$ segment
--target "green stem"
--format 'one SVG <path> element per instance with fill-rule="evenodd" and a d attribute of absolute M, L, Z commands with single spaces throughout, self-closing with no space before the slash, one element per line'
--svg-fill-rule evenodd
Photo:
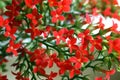
<path fill-rule="evenodd" d="M 28 67 L 30 70 L 32 74 L 32 76 L 31 80 L 36 80 L 35 74 L 33 73 L 33 69 L 30 61 L 28 60 L 27 55 L 25 55 L 25 59 L 28 65 Z"/>
<path fill-rule="evenodd" d="M 42 43 L 48 47 L 52 48 L 58 52 L 60 56 L 61 55 L 70 56 L 75 56 L 72 54 L 68 54 L 58 47 L 57 46 L 57 45 L 54 46 L 45 42 L 46 41 L 42 41 L 37 39 L 37 42 L 38 40 L 41 44 Z M 63 53 L 63 54 L 62 55 L 62 53 Z"/>

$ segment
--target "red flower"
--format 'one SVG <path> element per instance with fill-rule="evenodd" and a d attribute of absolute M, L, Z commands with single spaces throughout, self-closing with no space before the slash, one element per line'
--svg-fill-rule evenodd
<path fill-rule="evenodd" d="M 13 28 L 9 30 L 6 30 L 5 34 L 3 34 L 7 37 L 9 37 L 14 40 L 17 38 L 13 35 L 16 33 L 17 29 L 18 28 Z"/>
<path fill-rule="evenodd" d="M 0 65 L 6 62 L 7 62 L 9 61 L 2 56 L 0 56 Z"/>
<path fill-rule="evenodd" d="M 43 68 L 47 67 L 48 63 L 48 58 L 46 54 L 45 53 L 45 49 L 37 49 L 34 51 L 35 57 L 35 61 L 36 65 Z"/>
<path fill-rule="evenodd" d="M 70 24 L 74 24 L 75 20 L 74 22 L 74 18 L 72 14 L 68 14 L 67 17 L 67 19 L 65 20 L 70 21 Z"/>
<path fill-rule="evenodd" d="M 83 56 L 82 57 L 78 56 L 79 57 L 72 57 L 68 60 L 71 60 L 69 61 L 75 63 L 74 67 L 76 68 L 74 69 L 80 69 L 82 65 L 82 63 L 88 62 L 88 58 Z"/>
<path fill-rule="evenodd" d="M 6 29 L 6 30 L 10 31 L 11 27 L 10 29 L 9 22 L 10 22 L 9 19 L 5 19 L 4 21 L 4 19 L 1 15 L 0 18 L 0 27 L 5 27 Z"/>
<path fill-rule="evenodd" d="M 0 73 L 0 80 L 8 80 L 6 75 L 4 76 L 3 77 Z"/>
<path fill-rule="evenodd" d="M 38 29 L 37 28 L 37 27 L 32 26 L 31 29 L 26 29 L 25 32 L 27 33 L 31 33 L 31 38 L 32 40 L 37 36 L 41 35 L 42 32 Z"/>
<path fill-rule="evenodd" d="M 69 70 L 69 71 L 73 69 L 73 67 L 70 61 L 71 60 L 67 60 L 63 61 L 62 63 L 62 61 L 58 63 L 58 67 L 60 68 L 59 73 L 61 75 L 65 73 L 65 71 Z"/>
<path fill-rule="evenodd" d="M 94 47 L 99 50 L 102 50 L 102 38 L 99 36 L 97 36 L 97 39 L 91 40 L 90 41 L 91 45 L 92 44 L 91 48 L 91 52 L 92 52 L 94 51 Z"/>
<path fill-rule="evenodd" d="M 59 61 L 59 59 L 57 57 L 57 53 L 55 53 L 51 55 L 50 54 L 48 66 L 49 68 L 53 67 L 53 64 L 55 61 L 56 65 Z"/>
<path fill-rule="evenodd" d="M 84 50 L 88 45 L 89 41 L 92 40 L 92 36 L 89 35 L 90 31 L 91 30 L 86 29 L 83 33 L 79 33 L 78 36 L 81 40 L 81 44 Z"/>
<path fill-rule="evenodd" d="M 29 52 L 28 53 L 30 56 L 30 60 L 31 62 L 35 62 L 35 66 L 33 70 L 34 73 L 39 72 L 43 75 L 45 75 L 46 74 L 45 69 L 48 65 L 48 60 L 49 60 L 47 55 L 45 53 L 45 49 L 36 49 L 36 51 L 35 49 L 33 53 Z"/>
<path fill-rule="evenodd" d="M 110 30 L 115 33 L 119 33 L 118 29 L 117 31 L 118 25 L 119 24 L 114 23 L 114 20 L 113 23 L 112 27 L 110 27 Z"/>
<path fill-rule="evenodd" d="M 107 4 L 110 4 L 110 1 L 108 0 L 101 0 Z"/>
<path fill-rule="evenodd" d="M 68 5 L 72 4 L 72 0 L 61 0 L 61 1 L 64 5 Z"/>
<path fill-rule="evenodd" d="M 82 65 L 82 63 L 85 63 L 89 61 L 87 57 L 86 57 L 88 54 L 88 52 L 85 52 L 87 51 L 80 48 L 76 51 L 75 56 L 69 58 L 70 62 L 74 63 L 74 68 L 76 69 L 80 69 Z"/>
<path fill-rule="evenodd" d="M 105 70 L 106 77 L 105 75 L 105 80 L 110 80 L 110 75 L 111 75 L 115 74 L 115 70 L 113 68 L 112 70 L 106 71 Z"/>
<path fill-rule="evenodd" d="M 103 11 L 104 16 L 111 16 L 111 8 L 106 8 L 104 12 Z"/>
<path fill-rule="evenodd" d="M 113 49 L 119 53 L 120 53 L 120 38 L 116 38 L 118 39 L 113 40 Z"/>
<path fill-rule="evenodd" d="M 49 6 L 51 7 L 59 5 L 58 4 L 57 0 L 48 0 Z"/>
<path fill-rule="evenodd" d="M 21 44 L 17 43 L 16 45 L 13 40 L 10 40 L 9 45 L 9 46 L 6 50 L 7 54 L 8 53 L 12 52 L 15 56 L 19 55 L 17 53 L 18 48 L 22 47 L 21 46 Z"/>
<path fill-rule="evenodd" d="M 2 27 L 4 22 L 4 20 L 2 16 L 0 16 L 0 27 Z"/>
<path fill-rule="evenodd" d="M 109 40 L 108 45 L 109 43 L 109 48 L 108 53 L 111 53 L 113 49 L 113 44 L 112 40 Z"/>
<path fill-rule="evenodd" d="M 91 23 L 91 19 L 89 15 L 87 13 L 86 16 L 86 23 L 89 24 Z"/>
<path fill-rule="evenodd" d="M 74 30 L 72 29 L 69 30 L 65 28 L 61 28 L 64 30 L 64 36 L 63 34 L 64 39 L 70 38 L 69 39 L 73 38 Z"/>
<path fill-rule="evenodd" d="M 97 10 L 97 8 L 93 8 L 92 10 L 92 14 L 93 16 L 97 16 L 98 15 Z"/>
<path fill-rule="evenodd" d="M 51 30 L 52 32 L 52 27 L 50 26 L 46 26 L 45 30 L 43 32 L 44 37 L 45 37 L 46 39 L 49 34 Z"/>
<path fill-rule="evenodd" d="M 102 23 L 103 19 L 101 17 L 98 24 L 100 24 L 96 27 L 99 28 L 102 30 L 104 30 L 104 24 Z"/>
<path fill-rule="evenodd" d="M 33 13 L 30 13 L 26 15 L 28 19 L 29 18 L 32 22 L 32 24 L 37 25 L 38 23 L 38 19 L 39 21 L 42 17 L 43 16 L 39 14 L 36 8 L 34 8 L 32 12 Z"/>
<path fill-rule="evenodd" d="M 58 2 L 58 6 L 57 6 L 59 10 L 61 10 L 63 12 L 69 12 L 70 10 L 70 5 L 72 2 L 72 0 L 60 0 L 62 1 Z"/>
<path fill-rule="evenodd" d="M 117 10 L 116 12 L 112 13 L 112 17 L 117 19 L 120 20 L 120 18 Z"/>
<path fill-rule="evenodd" d="M 113 4 L 115 5 L 118 5 L 118 0 L 113 0 Z"/>
<path fill-rule="evenodd" d="M 119 48 L 120 44 L 120 38 L 116 38 L 118 39 L 110 40 L 109 41 L 109 47 L 110 45 L 108 52 L 109 53 L 111 53 L 113 49 L 119 53 L 120 55 L 120 46 Z"/>
<path fill-rule="evenodd" d="M 72 78 L 75 76 L 73 75 L 79 75 L 81 73 L 79 69 L 72 69 L 71 71 L 70 69 L 69 77 Z"/>
<path fill-rule="evenodd" d="M 95 80 L 103 80 L 103 78 L 101 77 L 96 77 Z"/>
<path fill-rule="evenodd" d="M 34 61 L 36 66 L 34 67 L 33 72 L 36 73 L 38 72 L 43 75 L 46 75 L 45 68 L 46 68 L 48 64 L 48 60 L 49 60 L 47 57 L 47 55 L 43 53 L 45 51 L 41 49 L 42 50 L 38 49 L 34 51 L 33 55 L 30 55 L 30 58 L 32 62 Z M 33 58 L 33 59 L 32 60 L 32 58 Z"/>
<path fill-rule="evenodd" d="M 42 2 L 42 0 L 25 0 L 25 5 L 26 3 L 27 7 L 32 8 L 37 4 Z"/>
<path fill-rule="evenodd" d="M 54 30 L 53 34 L 56 39 L 56 44 L 59 44 L 61 40 L 64 40 L 63 36 L 64 32 L 64 29 L 60 29 L 62 30 L 57 31 L 59 32 L 55 31 Z"/>
<path fill-rule="evenodd" d="M 68 40 L 67 44 L 69 48 L 71 54 L 73 50 L 78 50 L 78 46 L 76 45 L 75 45 L 77 40 L 75 39 L 77 38 L 72 38 Z"/>
<path fill-rule="evenodd" d="M 53 72 L 52 71 L 48 77 L 48 80 L 53 80 L 53 78 L 57 76 L 57 73 Z"/>
<path fill-rule="evenodd" d="M 30 61 L 33 62 L 37 59 L 45 57 L 45 53 L 44 55 L 45 51 L 45 49 L 38 49 L 34 50 L 34 52 L 26 51 L 29 55 L 30 57 Z"/>
<path fill-rule="evenodd" d="M 60 15 L 62 14 L 62 11 L 57 9 L 58 10 L 51 11 L 52 21 L 54 23 L 55 23 L 59 20 L 63 21 L 64 20 L 65 20 L 64 16 Z"/>
<path fill-rule="evenodd" d="M 45 69 L 38 66 L 35 66 L 33 70 L 34 73 L 37 73 L 38 72 L 43 75 L 46 75 Z"/>
<path fill-rule="evenodd" d="M 29 80 L 29 78 L 23 77 L 21 74 L 21 72 L 17 72 L 17 73 L 12 72 L 12 74 L 16 76 L 16 78 L 15 76 L 16 80 Z"/>
<path fill-rule="evenodd" d="M 10 5 L 6 6 L 7 10 L 5 13 L 5 15 L 9 16 L 10 19 L 13 19 L 15 15 L 16 16 L 19 14 L 20 10 L 20 2 L 17 1 L 19 0 L 12 0 L 12 5 Z"/>

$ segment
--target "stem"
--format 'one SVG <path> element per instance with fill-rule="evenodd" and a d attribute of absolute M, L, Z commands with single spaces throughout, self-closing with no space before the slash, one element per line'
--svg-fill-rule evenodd
<path fill-rule="evenodd" d="M 68 54 L 58 47 L 56 47 L 57 45 L 54 46 L 45 42 L 46 41 L 43 41 L 36 39 L 36 41 L 40 41 L 38 42 L 42 43 L 48 47 L 52 48 L 58 52 L 60 54 L 58 55 L 62 55 L 65 54 L 63 55 L 70 56 L 75 56 L 72 54 Z M 63 53 L 64 54 L 62 54 L 62 53 Z"/>
<path fill-rule="evenodd" d="M 33 69 L 30 61 L 28 60 L 27 55 L 25 55 L 25 59 L 28 65 L 28 67 L 30 70 L 32 74 L 32 76 L 31 80 L 36 80 L 35 74 L 33 73 Z"/>

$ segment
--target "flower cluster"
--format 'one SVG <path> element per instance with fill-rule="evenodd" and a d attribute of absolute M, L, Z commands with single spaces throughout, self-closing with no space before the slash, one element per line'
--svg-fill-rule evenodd
<path fill-rule="evenodd" d="M 16 80 L 39 80 L 37 79 L 46 80 L 54 80 L 56 76 L 61 76 L 62 80 L 72 80 L 76 79 L 84 80 L 88 80 L 91 78 L 88 75 L 83 73 L 89 68 L 96 72 L 101 72 L 105 74 L 104 76 L 95 77 L 95 80 L 110 80 L 110 75 L 113 75 L 116 71 L 116 70 L 120 68 L 120 36 L 119 25 L 114 20 L 120 21 L 120 17 L 119 12 L 120 12 L 119 7 L 117 0 L 12 0 L 12 2 L 6 6 L 4 12 L 0 17 L 0 66 L 5 62 L 10 61 L 5 57 L 16 57 L 17 59 L 11 66 L 16 68 L 17 72 L 11 71 L 14 76 L 15 76 Z M 106 28 L 105 20 L 111 17 L 112 21 L 112 25 Z M 46 68 L 53 68 L 57 67 L 58 71 L 51 70 L 50 72 L 47 72 Z M 7 80 L 7 77 L 0 74 L 0 80 Z M 98 31 L 95 33 L 93 32 Z"/>

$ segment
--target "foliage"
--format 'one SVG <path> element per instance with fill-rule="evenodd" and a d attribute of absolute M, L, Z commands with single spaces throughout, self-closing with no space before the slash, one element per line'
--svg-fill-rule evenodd
<path fill-rule="evenodd" d="M 9 61 L 7 57 L 13 57 L 11 58 L 17 57 L 16 61 L 10 66 L 14 67 L 16 70 L 16 72 L 11 71 L 14 76 L 15 74 L 17 80 L 43 80 L 42 78 L 49 80 L 53 80 L 57 76 L 61 76 L 63 80 L 89 80 L 89 74 L 83 74 L 84 71 L 90 68 L 95 72 L 101 72 L 106 75 L 104 78 L 100 76 L 95 78 L 95 80 L 110 80 L 110 75 L 112 75 L 118 70 L 119 72 L 120 64 L 120 32 L 118 29 L 118 24 L 113 20 L 112 26 L 107 29 L 103 21 L 103 20 L 109 17 L 114 18 L 119 21 L 120 19 L 120 14 L 119 16 L 120 11 L 117 0 L 12 0 L 12 2 L 8 2 L 5 0 L 0 1 L 0 7 L 2 12 L 0 18 L 0 64 L 2 71 L 6 71 L 5 66 L 5 62 Z M 59 71 L 51 71 L 49 74 L 46 70 L 46 67 L 50 69 L 56 65 Z M 7 75 L 5 76 L 0 74 L 0 80 L 7 80 Z M 98 21 L 94 22 L 96 17 L 98 17 Z M 97 34 L 93 32 L 97 30 Z M 110 33 L 109 36 L 105 34 Z"/>

